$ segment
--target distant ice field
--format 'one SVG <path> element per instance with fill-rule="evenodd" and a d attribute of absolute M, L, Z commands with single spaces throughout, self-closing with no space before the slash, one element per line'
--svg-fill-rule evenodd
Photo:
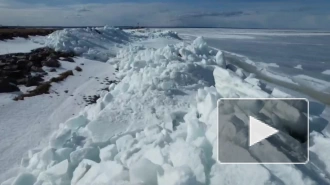
<path fill-rule="evenodd" d="M 185 40 L 190 40 L 197 36 L 203 36 L 209 45 L 215 48 L 241 55 L 248 58 L 251 63 L 259 68 L 259 71 L 266 69 L 268 73 L 282 79 L 291 83 L 298 83 L 299 85 L 308 86 L 309 89 L 313 89 L 326 93 L 330 93 L 330 77 L 329 73 L 330 67 L 330 32 L 322 31 L 273 30 L 233 29 L 209 29 L 198 28 L 194 29 L 173 29 L 179 33 L 179 36 Z"/>
<path fill-rule="evenodd" d="M 328 78 L 320 74 L 326 70 L 330 69 L 330 32 L 310 31 L 294 31 L 272 30 L 249 30 L 219 29 L 173 29 L 178 32 L 179 32 L 180 36 L 190 40 L 189 37 L 200 35 L 204 36 L 209 45 L 224 50 L 245 55 L 255 62 L 274 63 L 280 66 L 282 72 L 287 73 L 296 73 L 300 74 L 305 73 L 312 76 L 325 78 L 329 80 L 330 76 Z M 298 65 L 302 65 L 303 72 L 293 68 Z"/>

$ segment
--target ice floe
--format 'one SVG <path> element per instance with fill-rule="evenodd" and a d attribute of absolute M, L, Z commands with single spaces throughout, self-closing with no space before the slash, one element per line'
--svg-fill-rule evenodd
<path fill-rule="evenodd" d="M 322 72 L 322 74 L 329 75 L 330 75 L 330 70 L 326 70 Z"/>

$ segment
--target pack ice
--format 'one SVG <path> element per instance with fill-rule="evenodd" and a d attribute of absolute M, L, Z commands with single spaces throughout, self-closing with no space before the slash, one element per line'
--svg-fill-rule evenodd
<path fill-rule="evenodd" d="M 22 160 L 22 169 L 19 174 L 2 183 L 2 185 L 64 185 L 68 184 L 83 185 L 117 184 L 152 185 L 196 185 L 209 184 L 213 185 L 224 184 L 230 185 L 247 184 L 330 184 L 329 176 L 330 161 L 323 149 L 330 150 L 325 147 L 330 144 L 328 136 L 322 134 L 322 129 L 314 130 L 311 134 L 311 151 L 310 162 L 306 165 L 221 165 L 216 162 L 217 142 L 217 99 L 224 97 L 270 97 L 291 96 L 277 89 L 271 90 L 253 75 L 248 73 L 237 67 L 227 67 L 233 65 L 226 61 L 222 52 L 209 47 L 203 38 L 199 37 L 191 43 L 181 43 L 167 46 L 156 49 L 142 46 L 130 46 L 124 47 L 118 51 L 115 57 L 110 58 L 107 62 L 119 69 L 117 76 L 120 80 L 119 84 L 109 86 L 109 92 L 105 94 L 98 100 L 96 105 L 91 105 L 82 110 L 80 115 L 73 117 L 61 124 L 59 129 L 52 135 L 48 146 L 39 151 L 35 150 L 30 151 L 28 157 Z M 51 42 L 59 49 L 72 49 L 71 45 L 79 47 L 81 41 L 68 31 L 54 34 L 64 38 L 71 37 L 75 38 L 69 43 L 65 42 Z M 233 125 L 227 125 L 225 134 L 241 134 Z M 312 124 L 319 125 L 320 115 L 316 110 L 311 119 Z M 237 144 L 237 152 L 247 152 Z M 92 47 L 84 50 L 85 54 L 89 50 L 98 50 Z M 125 38 L 127 34 L 135 33 L 120 33 Z M 108 54 L 103 57 L 109 58 Z"/>

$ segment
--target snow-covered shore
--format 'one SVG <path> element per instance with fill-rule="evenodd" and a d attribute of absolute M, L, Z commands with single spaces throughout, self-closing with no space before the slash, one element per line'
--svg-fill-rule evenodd
<path fill-rule="evenodd" d="M 109 59 L 99 68 L 91 70 L 88 74 L 95 72 L 112 75 L 114 67 L 119 70 L 115 75 L 120 82 L 109 86 L 109 92 L 103 92 L 95 105 L 90 105 L 68 120 L 59 120 L 60 125 L 49 139 L 47 146 L 29 151 L 27 156 L 22 159 L 21 168 L 18 174 L 8 178 L 3 184 L 27 185 L 70 184 L 149 184 L 170 185 L 185 184 L 189 185 L 198 184 L 280 184 L 330 184 L 330 161 L 323 149 L 330 144 L 330 139 L 321 130 L 313 129 L 311 136 L 311 160 L 306 166 L 286 165 L 221 165 L 216 162 L 217 138 L 217 113 L 216 108 L 217 100 L 222 97 L 290 97 L 294 96 L 267 85 L 251 73 L 227 61 L 223 52 L 210 47 L 201 36 L 190 43 L 181 43 L 174 32 L 154 31 L 130 31 L 126 32 L 104 28 L 95 33 L 91 30 L 67 30 L 56 33 L 44 42 L 55 49 L 79 51 L 85 57 L 102 60 Z M 321 123 L 322 106 L 316 106 L 311 112 L 312 129 Z M 125 35 L 125 39 L 121 39 L 110 42 L 103 38 L 107 35 L 97 36 L 104 32 L 116 33 L 110 38 Z M 94 82 L 87 82 L 79 86 L 79 92 L 88 91 Z M 224 134 L 238 134 L 238 131 L 229 126 L 222 126 L 225 130 Z M 71 102 L 65 102 L 57 111 L 61 111 L 70 106 Z M 163 41 L 168 40 L 172 45 L 157 44 L 158 39 Z M 71 38 L 73 34 L 81 37 Z"/>
<path fill-rule="evenodd" d="M 32 37 L 31 39 L 17 38 L 7 41 L 0 41 L 0 54 L 12 53 L 23 52 L 28 52 L 33 49 L 40 47 L 43 45 L 33 42 L 33 39 L 38 38 L 40 37 Z"/>

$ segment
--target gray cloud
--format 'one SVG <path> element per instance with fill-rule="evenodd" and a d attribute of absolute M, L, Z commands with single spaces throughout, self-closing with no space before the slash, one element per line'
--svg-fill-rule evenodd
<path fill-rule="evenodd" d="M 297 6 L 289 7 L 283 10 L 282 6 L 270 6 L 265 3 L 256 7 L 250 3 L 245 4 L 238 6 L 231 6 L 224 4 L 215 8 L 208 6 L 197 7 L 189 4 L 169 3 L 121 3 L 99 4 L 85 4 L 69 5 L 61 7 L 53 7 L 42 5 L 32 7 L 26 6 L 3 7 L 1 4 L 5 0 L 0 0 L 0 24 L 5 25 L 24 25 L 39 26 L 37 25 L 55 26 L 59 25 L 64 26 L 106 25 L 120 26 L 135 25 L 137 24 L 149 26 L 172 26 L 215 27 L 228 27 L 283 28 L 309 28 L 330 29 L 329 11 L 325 10 L 319 11 L 315 11 L 315 6 L 312 12 L 309 7 L 296 8 Z"/>
<path fill-rule="evenodd" d="M 251 12 L 237 11 L 224 11 L 226 12 L 222 12 L 200 13 L 196 13 L 188 14 L 178 17 L 180 19 L 190 18 L 194 18 L 211 17 L 234 17 L 248 15 L 252 14 Z"/>
<path fill-rule="evenodd" d="M 86 12 L 90 12 L 91 10 L 86 7 L 84 7 L 77 9 L 77 12 L 81 13 Z"/>

